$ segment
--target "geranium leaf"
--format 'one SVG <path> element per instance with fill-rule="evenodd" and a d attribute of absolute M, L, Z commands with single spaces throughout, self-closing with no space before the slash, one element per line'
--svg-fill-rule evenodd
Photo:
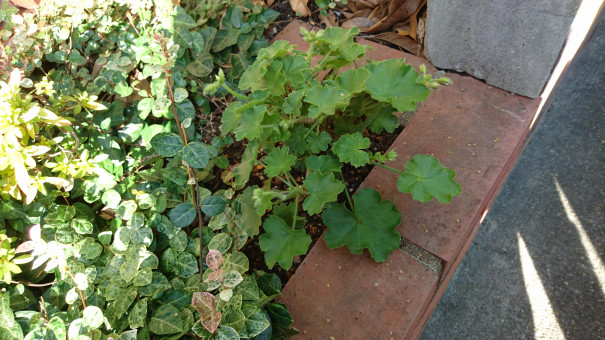
<path fill-rule="evenodd" d="M 321 114 L 329 115 L 333 115 L 338 108 L 343 108 L 348 105 L 351 98 L 351 94 L 343 89 L 334 86 L 326 85 L 327 86 L 316 85 L 309 90 L 306 95 L 304 101 L 311 104 L 308 114 L 310 118 L 318 118 Z"/>
<path fill-rule="evenodd" d="M 370 75 L 367 69 L 363 68 L 357 69 L 350 69 L 337 76 L 335 80 L 339 86 L 352 94 L 363 92 L 366 88 L 365 84 Z"/>
<path fill-rule="evenodd" d="M 266 106 L 262 105 L 258 105 L 254 107 L 244 111 L 240 118 L 238 127 L 234 129 L 234 133 L 237 141 L 239 141 L 245 138 L 251 139 L 260 138 L 262 131 L 262 123 L 266 110 Z"/>
<path fill-rule="evenodd" d="M 370 139 L 362 136 L 358 131 L 357 133 L 342 135 L 333 145 L 332 150 L 338 157 L 341 162 L 348 162 L 355 167 L 359 167 L 365 165 L 370 161 L 368 152 L 361 150 L 366 149 L 370 146 Z"/>
<path fill-rule="evenodd" d="M 264 160 L 266 164 L 265 171 L 268 177 L 272 177 L 279 176 L 283 172 L 289 171 L 296 161 L 296 156 L 290 154 L 290 149 L 286 146 L 282 148 L 275 148 Z"/>
<path fill-rule="evenodd" d="M 311 172 L 303 181 L 310 194 L 303 203 L 303 208 L 310 214 L 315 214 L 321 212 L 325 204 L 338 200 L 337 197 L 344 188 L 344 183 L 335 179 L 333 173 L 327 173 L 323 174 L 319 172 Z"/>
<path fill-rule="evenodd" d="M 390 103 L 398 112 L 415 111 L 417 103 L 425 101 L 431 91 L 422 84 L 415 81 L 420 77 L 411 65 L 406 65 L 404 59 L 391 59 L 370 64 L 366 66 L 371 75 L 366 82 L 366 91 L 376 100 Z"/>
<path fill-rule="evenodd" d="M 351 212 L 342 204 L 333 204 L 321 214 L 325 224 L 329 229 L 325 236 L 326 245 L 330 248 L 335 248 L 346 245 L 353 254 L 361 254 L 364 249 L 369 249 L 371 256 L 378 262 L 384 262 L 388 257 L 389 253 L 399 247 L 401 237 L 396 229 L 401 220 L 401 214 L 392 201 L 382 201 L 380 194 L 372 188 L 362 188 L 353 197 L 355 208 L 355 213 Z"/>
<path fill-rule="evenodd" d="M 308 247 L 311 242 L 310 236 L 303 230 L 293 230 L 287 226 L 283 220 L 276 216 L 270 216 L 263 224 L 265 232 L 259 238 L 259 243 L 260 247 L 265 253 L 265 260 L 268 267 L 272 268 L 276 262 L 287 271 L 291 268 L 294 256 L 306 254 Z"/>
<path fill-rule="evenodd" d="M 361 57 L 365 53 L 366 47 L 360 45 L 354 42 L 354 37 L 359 33 L 359 29 L 356 26 L 351 29 L 344 29 L 340 27 L 326 28 L 323 32 L 318 32 L 318 42 L 323 43 L 319 47 L 321 54 L 325 56 L 331 51 L 338 52 L 333 54 L 339 55 L 343 60 L 341 61 L 335 60 L 330 63 L 327 63 L 326 66 L 332 66 L 332 64 L 336 64 L 336 66 L 343 64 L 348 64 Z"/>
<path fill-rule="evenodd" d="M 417 155 L 408 161 L 405 166 L 405 172 L 399 176 L 397 183 L 398 189 L 404 193 L 411 193 L 413 199 L 422 202 L 430 201 L 433 197 L 441 203 L 451 202 L 452 196 L 458 196 L 461 192 L 461 186 L 454 180 L 455 172 L 448 168 L 441 166 L 440 162 L 435 157 L 428 155 Z"/>
<path fill-rule="evenodd" d="M 171 157 L 175 155 L 180 152 L 183 148 L 184 144 L 182 139 L 177 135 L 173 133 L 167 132 L 162 132 L 157 134 L 151 139 L 150 143 L 157 152 L 164 157 Z"/>
<path fill-rule="evenodd" d="M 313 131 L 306 137 L 306 141 L 308 145 L 310 150 L 314 153 L 318 153 L 327 150 L 328 146 L 332 139 L 329 133 L 323 130 L 319 135 Z"/>
<path fill-rule="evenodd" d="M 309 170 L 317 171 L 321 173 L 335 172 L 339 171 L 342 167 L 342 163 L 340 163 L 337 159 L 332 156 L 328 155 L 322 155 L 318 156 L 314 155 L 309 157 L 308 157 L 306 161 L 306 165 Z"/>

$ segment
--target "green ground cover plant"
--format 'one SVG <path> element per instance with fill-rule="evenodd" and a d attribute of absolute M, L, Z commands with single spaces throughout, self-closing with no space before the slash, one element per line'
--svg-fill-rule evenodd
<path fill-rule="evenodd" d="M 267 43 L 262 34 L 278 13 L 249 0 L 183 1 L 177 6 L 170 0 L 113 1 L 89 0 L 82 2 L 50 0 L 35 13 L 19 14 L 5 2 L 0 9 L 1 65 L 0 80 L 0 339 L 285 339 L 297 333 L 285 305 L 273 302 L 283 288 L 279 277 L 254 269 L 243 250 L 250 242 L 257 239 L 268 267 L 291 268 L 294 256 L 306 254 L 312 238 L 304 232 L 305 215 L 320 214 L 328 229 L 325 239 L 330 248 L 346 246 L 357 255 L 368 249 L 375 261 L 384 261 L 399 244 L 400 212 L 373 189 L 362 189 L 350 197 L 341 168 L 345 162 L 357 167 L 371 164 L 399 172 L 398 188 L 420 201 L 447 202 L 461 191 L 452 172 L 431 156 L 419 155 L 408 161 L 404 172 L 384 164 L 395 160 L 395 153 L 368 152 L 369 142 L 362 131 L 392 132 L 398 125 L 394 112 L 411 111 L 428 96 L 430 89 L 448 81 L 415 71 L 401 60 L 359 64 L 367 48 L 353 42 L 357 30 L 330 29 L 319 32 L 302 31 L 311 47 L 302 53 L 286 42 Z M 251 185 L 252 168 L 263 166 L 264 182 Z M 240 159 L 234 159 L 225 150 L 237 144 L 246 146 Z M 211 134 L 212 114 L 221 114 L 221 134 Z"/>
<path fill-rule="evenodd" d="M 307 51 L 300 51 L 286 41 L 279 41 L 260 51 L 256 60 L 241 76 L 238 92 L 229 86 L 220 71 L 215 82 L 206 86 L 205 93 L 212 94 L 222 87 L 236 98 L 223 112 L 221 129 L 223 134 L 233 133 L 236 140 L 249 140 L 241 164 L 233 169 L 234 189 L 244 188 L 256 163 L 262 165 L 267 179 L 264 186 L 253 190 L 254 205 L 261 216 L 273 211 L 263 222 L 264 233 L 259 238 L 268 267 L 277 263 L 286 270 L 292 267 L 293 256 L 306 254 L 311 239 L 298 225 L 299 202 L 308 215 L 320 214 L 328 230 L 324 236 L 328 247 L 335 248 L 346 245 L 352 253 L 359 254 L 366 248 L 377 262 L 385 261 L 390 253 L 399 247 L 400 236 L 396 229 L 402 216 L 391 201 L 383 201 L 378 191 L 365 187 L 350 198 L 342 171 L 343 162 L 359 167 L 371 164 L 399 173 L 397 186 L 402 193 L 411 193 L 414 199 L 425 202 L 435 198 L 444 204 L 460 193 L 460 187 L 454 180 L 454 171 L 444 167 L 432 156 L 418 155 L 407 162 L 403 172 L 384 164 L 397 158 L 394 150 L 385 154 L 369 152 L 370 139 L 361 135 L 366 128 L 374 133 L 391 132 L 398 126 L 397 112 L 413 111 L 430 94 L 430 89 L 449 82 L 446 78 L 434 79 L 422 68 L 420 75 L 402 59 L 365 63 L 366 46 L 353 42 L 358 29 L 329 28 L 318 32 L 308 32 L 303 28 L 301 32 L 310 46 Z M 294 171 L 305 174 L 301 184 L 295 181 Z M 274 178 L 282 182 L 282 189 L 270 186 Z M 343 191 L 346 198 L 346 204 L 335 203 Z M 364 59 L 361 66 L 356 64 L 359 59 Z"/>

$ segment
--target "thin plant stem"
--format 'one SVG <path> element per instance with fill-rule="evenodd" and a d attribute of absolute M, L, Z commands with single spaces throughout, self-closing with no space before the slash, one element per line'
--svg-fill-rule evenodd
<path fill-rule="evenodd" d="M 344 189 L 347 200 L 352 212 L 356 214 L 355 209 L 347 187 L 346 184 L 346 182 L 342 173 L 342 171 L 339 171 L 340 176 L 345 186 L 345 188 Z"/>
<path fill-rule="evenodd" d="M 375 162 L 371 162 L 371 164 L 378 166 L 383 168 L 394 172 L 400 174 L 404 174 L 404 172 L 400 170 L 387 166 L 381 163 Z"/>
<path fill-rule="evenodd" d="M 249 99 L 245 96 L 236 92 L 230 88 L 227 84 L 223 83 L 222 86 L 225 90 L 226 90 L 231 94 L 236 97 L 243 100 L 247 100 Z"/>
<path fill-rule="evenodd" d="M 295 230 L 296 223 L 298 212 L 298 208 L 300 196 L 301 195 L 297 192 L 294 204 L 295 204 L 294 208 L 294 212 L 293 217 L 291 229 L 294 230 Z"/>

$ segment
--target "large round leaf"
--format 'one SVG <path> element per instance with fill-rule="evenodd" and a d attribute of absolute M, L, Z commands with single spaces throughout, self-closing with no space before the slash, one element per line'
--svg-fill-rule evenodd
<path fill-rule="evenodd" d="M 401 220 L 401 214 L 392 201 L 382 201 L 380 194 L 373 189 L 363 188 L 354 195 L 355 213 L 351 212 L 342 204 L 333 204 L 323 212 L 322 217 L 325 224 L 329 229 L 325 236 L 326 245 L 330 248 L 335 248 L 346 245 L 353 254 L 362 254 L 363 249 L 369 249 L 371 256 L 378 262 L 384 262 L 388 257 L 389 253 L 399 247 L 401 237 L 396 228 Z"/>
<path fill-rule="evenodd" d="M 447 203 L 451 201 L 452 196 L 458 196 L 461 192 L 460 185 L 454 180 L 455 174 L 453 170 L 443 167 L 435 157 L 428 155 L 417 155 L 408 161 L 405 166 L 405 172 L 398 177 L 397 186 L 400 191 L 406 193 L 411 193 L 413 199 L 422 202 L 426 202 L 435 197 L 440 203 Z"/>

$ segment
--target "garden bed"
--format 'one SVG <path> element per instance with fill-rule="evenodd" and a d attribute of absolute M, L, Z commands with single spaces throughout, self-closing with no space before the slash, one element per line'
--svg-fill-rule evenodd
<path fill-rule="evenodd" d="M 318 242 L 286 286 L 280 301 L 288 305 L 303 339 L 360 339 L 373 338 L 398 339 L 418 337 L 470 243 L 488 209 L 527 141 L 531 123 L 538 114 L 539 99 L 530 99 L 495 88 L 471 77 L 451 73 L 447 75 L 455 85 L 438 89 L 418 110 L 416 115 L 392 145 L 403 159 L 419 153 L 433 154 L 447 166 L 457 170 L 457 177 L 463 189 L 462 194 L 447 205 L 440 205 L 435 202 L 421 204 L 398 192 L 393 185 L 397 178 L 381 168 L 375 168 L 364 181 L 361 187 L 371 187 L 381 192 L 384 199 L 393 200 L 403 213 L 403 219 L 398 229 L 406 241 L 426 252 L 410 251 L 410 247 L 404 244 L 401 250 L 392 254 L 386 264 L 377 264 L 367 255 L 352 255 L 344 249 L 329 250 L 323 241 Z M 365 41 L 374 48 L 367 56 L 376 60 L 391 58 L 406 58 L 407 62 L 416 66 L 427 61 L 411 55 Z M 275 39 L 285 39 L 304 46 L 298 33 L 300 22 L 291 24 Z M 436 271 L 426 258 L 432 255 L 443 265 L 441 272 Z M 401 167 L 403 162 L 394 161 L 391 167 Z"/>
<path fill-rule="evenodd" d="M 280 2 L 282 22 L 270 24 L 279 14 L 251 2 L 245 8 L 207 9 L 211 28 L 197 32 L 204 14 L 191 7 L 159 10 L 173 24 L 151 28 L 133 21 L 129 11 L 113 13 L 124 18 L 106 25 L 78 25 L 81 35 L 72 37 L 70 31 L 52 26 L 44 43 L 51 52 L 40 62 L 40 49 L 9 51 L 26 56 L 19 61 L 33 79 L 11 79 L 10 87 L 29 89 L 53 67 L 54 90 L 42 91 L 51 85 L 36 86 L 36 105 L 51 105 L 56 114 L 70 114 L 70 124 L 57 118 L 47 132 L 53 137 L 64 126 L 74 124 L 60 153 L 79 155 L 90 171 L 68 173 L 79 178 L 75 189 L 55 190 L 50 199 L 37 201 L 22 176 L 2 195 L 16 199 L 1 203 L 2 225 L 16 228 L 8 233 L 26 240 L 17 250 L 43 259 L 12 281 L 9 294 L 25 296 L 24 300 L 10 301 L 12 308 L 26 308 L 29 314 L 15 313 L 25 332 L 58 332 L 71 322 L 71 334 L 101 336 L 101 321 L 107 307 L 106 330 L 129 337 L 141 330 L 168 337 L 211 337 L 210 332 L 230 338 L 265 336 L 272 332 L 278 338 L 293 334 L 284 305 L 268 302 L 279 294 L 280 282 L 287 284 L 280 301 L 287 303 L 302 338 L 319 339 L 403 338 L 418 335 L 469 244 L 482 217 L 525 142 L 538 102 L 507 93 L 466 76 L 448 74 L 455 84 L 435 90 L 403 131 L 392 112 L 411 110 L 447 79 L 429 76 L 437 71 L 424 59 L 358 38 L 358 42 L 371 47 L 366 58 L 375 61 L 405 58 L 421 75 L 399 62 L 393 71 L 401 72 L 412 95 L 382 94 L 377 74 L 396 64 L 376 63 L 373 85 L 359 87 L 341 78 L 339 61 L 333 70 L 321 63 L 293 72 L 272 97 L 265 76 L 244 75 L 261 69 L 252 59 L 260 56 L 280 66 L 294 61 L 279 58 L 294 53 L 282 44 L 261 55 L 263 28 L 305 51 L 310 45 L 302 39 L 299 20 L 279 31 L 293 15 L 286 2 Z M 351 241 L 326 247 L 327 236 L 340 225 L 324 228 L 325 212 L 357 211 L 348 193 L 365 193 L 359 201 L 373 204 L 402 223 L 380 222 L 386 238 L 375 244 L 356 245 Z M 404 164 L 419 154 L 441 173 L 445 193 L 433 193 L 418 200 L 447 202 L 462 191 L 448 206 L 432 202 L 420 204 L 404 193 Z M 359 48 L 334 38 L 345 31 L 332 29 L 330 39 L 305 33 L 318 48 L 297 56 L 296 63 L 320 50 L 351 63 L 362 55 Z M 334 98 L 321 97 L 325 90 L 380 105 L 370 120 L 385 119 L 371 129 L 357 123 L 368 117 L 347 100 L 322 107 Z M 68 264 L 43 271 L 46 242 L 56 242 L 70 254 L 75 243 L 86 251 L 65 257 L 60 249 L 51 255 Z M 282 239 L 305 245 L 311 253 L 293 249 L 274 255 Z M 54 97 L 55 90 L 70 94 L 74 87 L 100 95 L 96 97 Z M 286 109 L 286 97 L 297 91 L 296 81 L 305 105 Z M 37 298 L 48 285 L 53 287 L 45 295 L 49 302 L 35 315 Z M 370 79 L 365 69 L 347 71 L 348 76 Z M 267 118 L 254 121 L 257 107 L 267 108 Z M 113 34 L 124 55 L 114 51 L 116 42 L 104 40 Z M 351 119 L 336 131 L 337 116 Z M 15 326 L 11 310 L 7 309 L 7 326 Z M 302 130 L 303 151 L 294 136 Z M 305 82 L 296 79 L 298 74 L 314 75 Z M 19 201 L 38 203 L 38 212 Z M 99 47 L 117 55 L 97 55 Z M 414 113 L 407 111 L 401 120 L 407 123 Z M 228 37 L 235 32 L 245 37 L 236 41 Z M 329 165 L 306 163 L 312 157 Z M 69 189 L 67 179 L 53 181 Z M 400 154 L 395 162 L 387 149 Z M 281 240 L 268 234 L 283 231 Z M 71 314 L 63 318 L 63 308 L 69 308 Z M 157 263 L 147 260 L 155 251 Z M 233 84 L 246 83 L 239 92 Z M 152 18 L 143 11 L 138 18 Z M 324 193 L 325 185 L 336 189 Z M 277 113 L 281 121 L 268 117 Z"/>

